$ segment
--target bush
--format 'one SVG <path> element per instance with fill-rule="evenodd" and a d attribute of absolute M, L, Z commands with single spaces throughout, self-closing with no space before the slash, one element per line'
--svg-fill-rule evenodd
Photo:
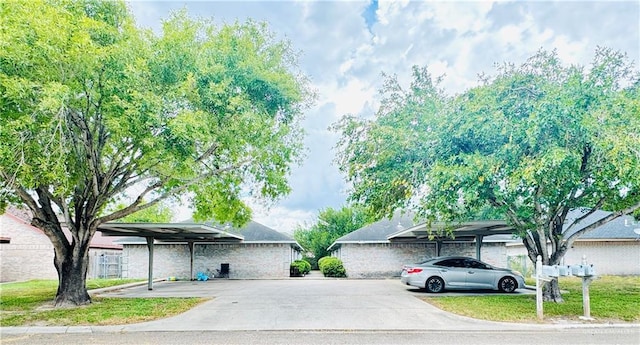
<path fill-rule="evenodd" d="M 325 277 L 346 277 L 346 271 L 343 266 L 343 264 L 341 260 L 335 257 L 324 257 L 318 260 L 318 265 L 321 271 Z"/>
<path fill-rule="evenodd" d="M 318 265 L 318 268 L 321 269 L 322 264 L 328 260 L 330 260 L 334 259 L 334 258 L 330 256 L 326 256 L 321 258 L 317 261 Z"/>
<path fill-rule="evenodd" d="M 290 265 L 297 267 L 300 273 L 304 274 L 308 274 L 311 270 L 311 264 L 308 262 L 304 260 L 296 260 Z"/>

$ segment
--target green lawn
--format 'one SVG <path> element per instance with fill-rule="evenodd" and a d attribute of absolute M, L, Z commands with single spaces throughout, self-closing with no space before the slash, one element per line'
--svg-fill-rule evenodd
<path fill-rule="evenodd" d="M 101 325 L 111 325 L 124 324 L 147 321 L 176 315 L 186 311 L 207 299 L 200 298 L 105 298 L 93 297 L 91 304 L 85 306 L 70 308 L 53 308 L 53 301 L 57 287 L 57 281 L 45 280 L 34 280 L 34 281 L 0 284 L 0 326 L 30 326 L 35 325 L 44 326 Z M 100 288 L 134 282 L 131 280 L 113 279 L 103 280 L 87 280 L 88 289 Z"/>
<path fill-rule="evenodd" d="M 536 295 L 502 295 L 425 297 L 423 300 L 446 311 L 478 319 L 513 322 L 538 322 L 536 308 Z M 591 317 L 596 318 L 595 322 L 640 322 L 640 277 L 601 276 L 590 284 Z M 551 302 L 545 302 L 543 308 L 545 321 L 564 320 L 578 320 L 583 314 L 582 279 L 574 277 L 561 277 L 559 281 L 565 303 L 559 304 Z"/>

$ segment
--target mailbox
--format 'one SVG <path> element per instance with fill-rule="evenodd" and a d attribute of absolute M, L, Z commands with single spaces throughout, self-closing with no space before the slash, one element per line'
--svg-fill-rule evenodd
<path fill-rule="evenodd" d="M 586 265 L 585 268 L 585 276 L 594 276 L 596 275 L 595 270 L 593 266 L 594 265 Z"/>
<path fill-rule="evenodd" d="M 576 276 L 581 277 L 585 276 L 585 266 L 581 265 L 572 265 L 571 267 L 572 275 Z"/>
<path fill-rule="evenodd" d="M 543 265 L 542 268 L 542 274 L 543 276 L 554 277 L 558 277 L 559 275 L 559 273 L 558 266 L 553 266 Z"/>
<path fill-rule="evenodd" d="M 572 274 L 571 269 L 571 267 L 567 265 L 560 265 L 559 267 L 558 265 L 559 276 L 569 276 Z"/>

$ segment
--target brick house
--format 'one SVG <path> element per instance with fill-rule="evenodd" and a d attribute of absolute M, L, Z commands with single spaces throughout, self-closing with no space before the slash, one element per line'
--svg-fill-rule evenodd
<path fill-rule="evenodd" d="M 335 241 L 329 248 L 333 255 L 341 259 L 349 277 L 354 278 L 387 278 L 400 276 L 402 264 L 419 262 L 431 257 L 453 255 L 476 257 L 490 264 L 500 267 L 509 267 L 530 273 L 533 265 L 526 255 L 526 250 L 521 240 L 511 234 L 511 228 L 501 221 L 484 221 L 463 223 L 454 230 L 455 239 L 439 238 L 429 239 L 425 224 L 414 224 L 412 216 L 396 214 L 393 218 L 380 220 L 344 236 Z M 597 228 L 583 235 L 575 241 L 564 257 L 564 264 L 579 264 L 584 254 L 589 264 L 594 264 L 597 274 L 626 275 L 640 275 L 640 223 L 629 216 L 624 216 Z M 576 231 L 606 216 L 606 211 L 597 211 L 572 230 Z M 579 211 L 574 211 L 568 218 L 568 223 L 580 215 Z"/>
<path fill-rule="evenodd" d="M 203 273 L 211 277 L 219 275 L 225 265 L 228 271 L 224 276 L 233 279 L 275 279 L 289 277 L 289 270 L 291 262 L 301 257 L 301 248 L 298 243 L 288 236 L 256 222 L 252 221 L 241 229 L 223 227 L 209 222 L 196 224 L 191 221 L 164 225 L 158 224 L 158 229 L 172 227 L 178 229 L 199 225 L 211 228 L 218 234 L 215 239 L 199 239 L 187 236 L 183 239 L 166 239 L 158 238 L 153 240 L 152 275 L 153 279 L 173 277 L 182 280 L 195 279 L 198 273 Z M 123 246 L 124 276 L 128 278 L 149 278 L 149 269 L 150 252 L 147 240 L 141 237 L 128 237 L 117 241 Z M 122 227 L 128 225 L 117 225 Z"/>
<path fill-rule="evenodd" d="M 336 240 L 329 248 L 333 256 L 340 258 L 349 278 L 388 278 L 400 276 L 402 265 L 419 262 L 431 257 L 453 255 L 477 256 L 476 236 L 457 236 L 456 239 L 429 240 L 427 236 L 423 237 L 415 235 L 411 232 L 420 227 L 420 223 L 415 223 L 411 215 L 396 214 L 390 219 L 385 218 L 346 235 Z M 505 243 L 515 241 L 511 235 L 500 234 L 483 237 L 480 251 L 481 259 L 493 265 L 507 267 L 507 252 Z"/>
<path fill-rule="evenodd" d="M 618 218 L 580 236 L 566 253 L 561 264 L 567 265 L 580 264 L 584 255 L 589 265 L 593 264 L 598 275 L 640 275 L 640 222 L 635 221 L 633 217 L 626 215 Z M 507 244 L 507 252 L 510 257 L 526 257 L 527 253 L 522 241 Z M 598 210 L 580 223 L 571 232 L 573 233 L 606 216 L 609 212 Z M 579 211 L 570 214 L 574 219 L 585 211 Z M 527 265 L 534 265 L 529 260 L 525 260 Z"/>
<path fill-rule="evenodd" d="M 51 240 L 39 229 L 29 224 L 31 217 L 28 212 L 11 207 L 0 217 L 0 282 L 29 280 L 34 279 L 58 279 L 54 263 L 54 251 Z M 89 252 L 90 258 L 88 277 L 93 278 L 104 276 L 119 276 L 119 259 L 122 249 L 121 245 L 112 242 L 116 239 L 104 237 L 98 231 L 93 238 Z"/>

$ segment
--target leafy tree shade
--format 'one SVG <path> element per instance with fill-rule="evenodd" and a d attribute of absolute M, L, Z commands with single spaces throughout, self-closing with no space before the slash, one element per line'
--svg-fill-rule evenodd
<path fill-rule="evenodd" d="M 500 66 L 495 77 L 482 76 L 481 85 L 454 97 L 446 97 L 425 69 L 414 68 L 414 82 L 407 91 L 399 86 L 395 78 L 388 78 L 382 90 L 384 98 L 375 119 L 369 121 L 348 117 L 334 127 L 342 133 L 337 160 L 353 187 L 350 199 L 368 204 L 378 217 L 403 207 L 414 208 L 420 215 L 432 220 L 451 222 L 473 218 L 491 208 L 491 214 L 502 214 L 515 228 L 527 249 L 532 262 L 540 254 L 545 265 L 557 264 L 580 235 L 622 215 L 632 213 L 640 207 L 640 77 L 624 54 L 599 47 L 590 67 L 562 65 L 555 52 L 540 51 L 522 65 L 506 64 Z M 602 208 L 613 212 L 590 226 L 575 232 L 575 223 Z M 556 280 L 545 286 L 545 299 L 562 301 Z M 574 222 L 567 219 L 569 210 L 584 209 L 584 214 Z"/>
<path fill-rule="evenodd" d="M 173 217 L 173 213 L 171 209 L 167 206 L 162 203 L 157 203 L 151 206 L 140 210 L 117 220 L 118 222 L 129 223 L 170 223 Z M 118 210 L 122 209 L 128 206 L 128 205 L 121 203 L 115 206 L 115 210 L 110 210 L 107 212 L 114 212 Z"/>
<path fill-rule="evenodd" d="M 365 212 L 360 208 L 355 206 L 351 207 L 345 206 L 340 209 L 327 208 L 319 212 L 318 221 L 314 224 L 307 228 L 299 227 L 294 231 L 294 238 L 303 248 L 312 253 L 316 260 L 329 255 L 327 248 L 337 239 L 364 226 L 367 220 Z"/>
<path fill-rule="evenodd" d="M 91 302 L 85 286 L 90 241 L 99 225 L 150 207 L 162 201 L 188 195 L 196 210 L 195 218 L 242 224 L 250 218 L 250 210 L 240 199 L 244 194 L 272 201 L 290 191 L 286 180 L 291 164 L 298 162 L 302 147 L 301 113 L 314 100 L 307 79 L 298 72 L 294 53 L 287 41 L 277 41 L 265 25 L 251 22 L 217 26 L 208 21 L 190 19 L 185 12 L 179 12 L 164 22 L 161 36 L 136 28 L 124 2 L 88 0 L 53 0 L 49 1 L 7 1 L 0 3 L 0 182 L 0 205 L 17 199 L 33 212 L 33 224 L 44 231 L 54 246 L 59 282 L 55 303 L 79 305 Z M 105 212 L 107 204 L 124 196 L 132 202 L 117 211 Z M 59 216 L 73 235 L 65 238 Z"/>

